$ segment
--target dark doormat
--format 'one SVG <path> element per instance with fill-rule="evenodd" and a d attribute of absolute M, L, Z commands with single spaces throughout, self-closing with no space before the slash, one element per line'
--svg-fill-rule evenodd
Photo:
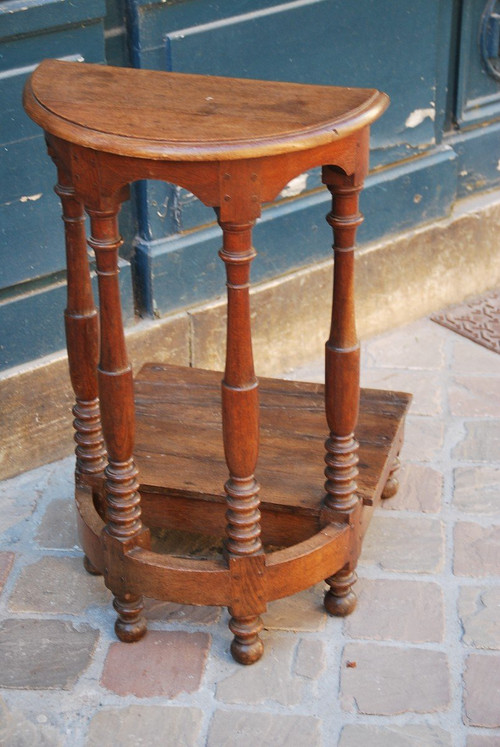
<path fill-rule="evenodd" d="M 494 290 L 478 298 L 431 315 L 432 320 L 485 347 L 500 354 L 500 290 Z"/>

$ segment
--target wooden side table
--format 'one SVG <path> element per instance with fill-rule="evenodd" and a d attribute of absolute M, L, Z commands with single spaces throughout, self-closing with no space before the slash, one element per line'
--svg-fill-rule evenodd
<path fill-rule="evenodd" d="M 75 394 L 76 488 L 80 535 L 88 571 L 102 573 L 115 598 L 116 632 L 122 641 L 136 641 L 146 632 L 142 595 L 187 604 L 229 606 L 233 657 L 241 663 L 250 664 L 262 656 L 261 615 L 268 601 L 287 596 L 326 579 L 325 607 L 333 615 L 346 615 L 355 607 L 355 566 L 374 505 L 397 490 L 395 470 L 409 394 L 366 390 L 359 390 L 359 350 L 354 317 L 354 238 L 361 219 L 357 201 L 368 164 L 369 126 L 386 108 L 388 97 L 374 90 L 304 85 L 177 74 L 45 60 L 26 84 L 24 103 L 27 112 L 45 131 L 50 154 L 57 167 L 67 246 L 68 299 L 65 317 L 70 373 Z M 125 346 L 118 287 L 118 210 L 129 193 L 129 183 L 139 179 L 160 179 L 185 187 L 215 211 L 224 236 L 220 256 L 227 269 L 227 348 L 224 378 L 214 372 L 156 364 L 144 365 L 134 384 Z M 327 218 L 334 232 L 334 299 L 330 337 L 326 345 L 326 387 L 267 379 L 260 382 L 260 403 L 252 356 L 249 295 L 250 264 L 255 255 L 250 235 L 263 203 L 272 201 L 293 177 L 321 165 L 323 181 L 332 194 L 332 209 Z M 161 527 L 227 536 L 221 557 L 204 559 L 159 554 L 150 550 L 150 528 Z M 99 292 L 99 315 L 94 307 L 87 259 L 84 208 L 90 217 L 89 246 L 95 251 Z"/>

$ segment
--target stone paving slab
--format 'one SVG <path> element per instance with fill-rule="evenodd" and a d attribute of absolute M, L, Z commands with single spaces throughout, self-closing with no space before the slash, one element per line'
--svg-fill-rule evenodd
<path fill-rule="evenodd" d="M 415 725 L 410 724 L 403 726 L 392 726 L 382 727 L 362 725 L 348 725 L 343 728 L 338 747 L 445 747 L 453 747 L 452 735 L 439 727 L 428 725 Z"/>
<path fill-rule="evenodd" d="M 475 734 L 467 737 L 466 747 L 499 747 L 500 743 L 500 736 L 493 736 L 485 734 Z"/>
<path fill-rule="evenodd" d="M 500 451 L 500 419 L 487 420 L 478 419 L 476 420 L 465 420 L 463 424 L 464 436 L 456 445 L 452 450 L 451 455 L 453 459 L 466 461 L 498 463 Z"/>
<path fill-rule="evenodd" d="M 438 513 L 442 506 L 443 474 L 427 465 L 404 463 L 398 473 L 399 489 L 395 496 L 389 500 L 384 500 L 382 504 L 383 508 L 390 511 L 398 510 L 415 511 L 421 513 Z"/>
<path fill-rule="evenodd" d="M 500 417 L 500 393 L 498 389 L 498 379 L 494 377 L 460 377 L 456 376 L 450 386 L 448 393 L 450 406 L 452 415 L 458 415 L 462 417 Z"/>
<path fill-rule="evenodd" d="M 261 616 L 266 630 L 281 630 L 312 631 L 324 629 L 326 618 L 323 605 L 324 589 L 324 584 L 317 584 L 311 588 L 286 598 L 269 602 L 267 612 Z"/>
<path fill-rule="evenodd" d="M 119 747 L 142 745 L 149 747 L 190 747 L 198 741 L 203 714 L 200 709 L 165 705 L 157 706 L 133 706 L 101 709 L 92 719 L 86 743 L 87 747 Z"/>
<path fill-rule="evenodd" d="M 354 713 L 392 716 L 401 713 L 429 713 L 446 710 L 450 703 L 450 683 L 448 662 L 445 652 L 414 647 L 399 647 L 387 645 L 382 646 L 371 643 L 348 643 L 344 649 L 341 674 L 341 701 L 343 709 Z"/>
<path fill-rule="evenodd" d="M 207 625 L 215 623 L 219 620 L 221 615 L 220 608 L 211 606 L 199 607 L 191 605 L 184 605 L 145 598 L 145 615 L 148 621 L 153 622 L 157 621 L 166 622 L 180 622 Z"/>
<path fill-rule="evenodd" d="M 492 515 L 498 514 L 500 507 L 500 467 L 476 465 L 472 467 L 459 467 L 454 472 L 454 485 L 453 502 L 457 509 L 465 513 Z"/>
<path fill-rule="evenodd" d="M 374 515 L 364 540 L 362 555 L 364 565 L 375 565 L 384 570 L 411 573 L 436 573 L 443 567 L 445 546 L 443 525 L 439 520 L 420 516 L 387 515 L 385 511 Z"/>
<path fill-rule="evenodd" d="M 8 576 L 14 560 L 16 554 L 6 551 L 8 552 L 0 552 L 0 593 L 1 593 Z"/>
<path fill-rule="evenodd" d="M 79 543 L 76 526 L 76 509 L 71 494 L 66 498 L 57 499 L 50 502 L 45 512 L 36 536 L 36 539 L 40 547 L 47 548 L 70 549 L 79 546 Z"/>
<path fill-rule="evenodd" d="M 384 389 L 390 389 L 396 391 L 406 391 L 412 393 L 413 397 L 410 411 L 412 415 L 429 416 L 438 416 L 442 410 L 442 382 L 438 373 L 431 371 L 406 371 L 386 369 L 366 369 L 361 379 L 361 386 L 369 388 Z"/>
<path fill-rule="evenodd" d="M 101 685 L 109 690 L 120 695 L 134 695 L 139 698 L 161 696 L 165 698 L 173 698 L 183 692 L 191 693 L 199 688 L 210 643 L 210 636 L 205 633 L 190 633 L 182 631 L 149 631 L 148 635 L 138 642 L 131 644 L 119 642 L 112 643 L 107 655 L 101 680 Z"/>
<path fill-rule="evenodd" d="M 488 728 L 500 727 L 500 699 L 498 695 L 500 691 L 500 654 L 472 654 L 467 658 L 464 680 L 464 694 L 465 722 L 475 726 L 490 727 Z"/>
<path fill-rule="evenodd" d="M 0 700 L 0 744 L 6 747 L 62 747 L 63 743 L 63 739 L 62 735 L 50 725 L 30 720 L 19 710 L 15 708 L 9 709 L 1 697 Z"/>
<path fill-rule="evenodd" d="M 438 459 L 444 444 L 445 429 L 443 422 L 435 418 L 419 416 L 413 416 L 410 409 L 410 414 L 406 417 L 405 437 L 402 450 L 400 455 L 403 462 L 434 462 Z"/>
<path fill-rule="evenodd" d="M 407 419 L 400 493 L 375 511 L 358 568 L 358 609 L 346 619 L 328 617 L 322 604 L 323 584 L 269 605 L 263 617 L 265 657 L 252 667 L 241 667 L 229 657 L 228 611 L 145 600 L 149 631 L 141 643 L 123 644 L 114 639 L 114 612 L 102 578 L 85 575 L 74 524 L 72 458 L 48 465 L 0 484 L 0 744 L 10 747 L 64 747 L 160 745 L 264 747 L 359 747 L 500 747 L 500 707 L 494 694 L 500 692 L 500 501 L 500 416 L 495 414 L 500 382 L 499 357 L 425 319 L 366 342 L 363 379 L 416 392 L 416 402 Z M 295 378 L 322 380 L 322 361 L 294 373 Z"/>
<path fill-rule="evenodd" d="M 218 682 L 216 690 L 216 696 L 218 700 L 228 704 L 240 704 L 257 705 L 271 702 L 285 706 L 293 706 L 299 704 L 303 696 L 305 687 L 310 687 L 310 677 L 305 677 L 295 671 L 294 662 L 296 656 L 297 642 L 295 637 L 276 637 L 271 641 L 267 640 L 265 656 L 251 667 L 239 668 L 227 677 Z"/>
<path fill-rule="evenodd" d="M 446 365 L 446 346 L 450 336 L 437 325 L 420 321 L 416 321 L 388 335 L 381 335 L 365 342 L 363 346 L 363 363 L 365 369 L 377 368 L 382 369 L 388 368 L 410 370 L 432 370 L 439 371 Z"/>
<path fill-rule="evenodd" d="M 309 716 L 288 715 L 265 713 L 251 713 L 232 710 L 228 711 L 217 710 L 214 716 L 208 736 L 207 747 L 255 747 L 259 745 L 272 745 L 276 747 L 318 747 L 322 744 L 319 719 Z"/>
<path fill-rule="evenodd" d="M 472 349 L 469 341 L 456 336 L 453 340 L 453 351 L 450 368 L 453 372 L 463 374 L 482 374 L 494 376 L 499 376 L 500 360 L 497 355 L 491 355 L 489 350 L 484 349 L 477 345 Z"/>
<path fill-rule="evenodd" d="M 444 602 L 442 589 L 437 583 L 431 582 L 397 579 L 360 579 L 356 587 L 358 603 L 355 615 L 351 615 L 346 619 L 344 631 L 350 638 L 381 640 L 406 641 L 412 643 L 433 642 L 440 643 L 444 638 Z"/>
<path fill-rule="evenodd" d="M 81 558 L 66 558 L 45 556 L 33 564 L 25 566 L 20 573 L 8 603 L 10 610 L 14 612 L 35 612 L 43 614 L 66 614 L 77 615 L 83 612 L 89 605 L 110 603 L 112 598 L 110 593 L 103 584 L 102 578 L 88 574 L 84 569 Z"/>
<path fill-rule="evenodd" d="M 467 645 L 480 649 L 500 650 L 500 583 L 498 586 L 486 587 L 479 587 L 465 586 L 460 589 L 458 609 L 463 631 L 462 641 Z"/>
<path fill-rule="evenodd" d="M 455 575 L 477 577 L 500 576 L 500 525 L 486 526 L 470 522 L 458 522 L 455 528 L 455 548 L 454 569 Z"/>
<path fill-rule="evenodd" d="M 0 622 L 0 687 L 34 689 L 70 689 L 79 677 L 89 665 L 98 639 L 98 631 L 85 624 L 80 625 L 78 629 L 71 624 L 62 620 L 26 619 L 8 619 Z"/>

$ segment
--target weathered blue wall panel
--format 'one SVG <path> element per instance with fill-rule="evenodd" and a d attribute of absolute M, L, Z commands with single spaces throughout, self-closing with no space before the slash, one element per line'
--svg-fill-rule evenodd
<path fill-rule="evenodd" d="M 448 214 L 457 193 L 457 157 L 453 149 L 441 145 L 451 103 L 449 88 L 452 29 L 458 26 L 460 5 L 449 1 L 419 0 L 401 3 L 379 0 L 347 4 L 339 0 L 207 2 L 196 0 L 169 5 L 130 0 L 129 7 L 133 7 L 136 65 L 182 72 L 374 87 L 387 91 L 392 99 L 391 107 L 373 128 L 371 164 L 376 170 L 362 199 L 367 218 L 358 235 L 362 243 Z M 213 229 L 200 229 L 185 239 L 181 234 L 213 221 L 213 214 L 185 190 L 151 181 L 142 191 L 147 227 L 137 242 L 136 276 L 146 278 L 141 299 L 148 313 L 160 313 L 208 298 L 220 289 L 220 277 L 211 278 L 215 246 Z M 329 194 L 304 196 L 320 187 L 319 171 L 315 169 L 296 191 L 296 200 L 266 212 L 256 228 L 254 241 L 261 254 L 252 267 L 254 280 L 262 280 L 329 255 L 329 242 L 324 228 L 325 242 L 315 243 L 317 225 L 323 225 Z"/>
<path fill-rule="evenodd" d="M 449 141 L 458 155 L 458 178 L 457 197 L 465 197 L 486 188 L 500 187 L 500 123 L 498 122 L 487 127 L 472 130 L 456 136 Z"/>
<path fill-rule="evenodd" d="M 0 369 L 4 369 L 59 349 L 64 346 L 62 316 L 65 292 L 64 283 L 65 252 L 59 200 L 53 192 L 56 170 L 47 155 L 42 132 L 25 114 L 22 107 L 22 91 L 26 78 L 42 59 L 51 57 L 98 62 L 104 61 L 104 35 L 103 20 L 106 10 L 104 0 L 90 0 L 84 3 L 76 3 L 69 0 L 4 0 L 0 5 L 0 143 Z M 127 321 L 133 320 L 132 276 L 129 263 L 123 262 L 121 277 L 122 298 Z M 130 210 L 124 212 L 122 223 L 130 237 L 135 233 Z"/>
<path fill-rule="evenodd" d="M 157 69 L 328 84 L 378 87 L 391 95 L 391 107 L 373 128 L 371 165 L 374 169 L 361 200 L 366 219 L 358 234 L 361 244 L 447 215 L 457 198 L 500 185 L 500 82 L 488 73 L 480 48 L 480 24 L 486 0 L 334 0 L 96 0 L 3 0 L 0 4 L 0 95 L 5 103 L 0 109 L 0 316 L 5 367 L 61 347 L 64 255 L 58 201 L 52 191 L 55 170 L 45 154 L 41 133 L 23 114 L 20 99 L 24 79 L 43 57 L 67 57 Z M 212 212 L 185 190 L 158 181 L 135 184 L 131 201 L 122 210 L 120 222 L 126 241 L 121 255 L 132 262 L 136 305 L 145 314 L 163 314 L 224 293 L 223 267 L 217 256 L 221 237 Z M 324 220 L 330 196 L 320 183 L 319 170 L 313 170 L 281 195 L 276 206 L 266 208 L 255 230 L 254 241 L 259 254 L 253 265 L 253 280 L 263 280 L 330 256 L 331 233 Z M 126 317 L 133 318 L 130 265 L 124 262 L 121 278 Z"/>
<path fill-rule="evenodd" d="M 448 212 L 455 197 L 457 158 L 452 148 L 444 146 L 435 151 L 431 157 L 401 164 L 398 168 L 376 172 L 369 177 L 361 198 L 361 207 L 367 218 L 359 229 L 360 243 L 375 240 L 412 226 L 423 216 L 425 220 L 431 220 Z M 224 293 L 224 270 L 217 253 L 221 245 L 221 229 L 212 226 L 183 236 L 171 237 L 165 241 L 137 242 L 136 258 L 148 280 L 143 302 L 151 313 L 160 315 Z M 324 219 L 330 208 L 330 196 L 325 188 L 296 200 L 288 200 L 264 210 L 254 230 L 253 242 L 258 254 L 252 265 L 252 278 L 254 282 L 270 279 L 285 272 L 331 256 L 331 231 Z"/>
<path fill-rule="evenodd" d="M 490 121 L 494 118 L 500 118 L 500 83 L 489 73 L 481 52 L 481 23 L 483 14 L 488 5 L 499 13 L 495 3 L 488 3 L 484 0 L 469 0 L 462 5 L 457 88 L 457 105 L 456 118 L 458 123 L 466 128 L 472 125 Z M 500 54 L 500 50 L 497 46 L 497 58 Z"/>
<path fill-rule="evenodd" d="M 374 126 L 372 143 L 375 157 L 379 164 L 392 161 L 391 149 L 403 145 L 409 155 L 424 144 L 434 142 L 437 40 L 431 37 L 438 32 L 440 3 L 420 0 L 410 3 L 395 3 L 391 0 L 375 0 L 364 2 L 361 16 L 359 3 L 347 4 L 341 0 L 320 0 L 307 4 L 300 2 L 277 5 L 269 3 L 271 7 L 259 14 L 237 13 L 239 3 L 234 3 L 234 16 L 200 26 L 197 20 L 192 26 L 168 32 L 166 40 L 167 60 L 175 71 L 294 81 L 306 83 L 376 87 L 391 95 L 392 105 L 381 121 Z M 427 53 L 422 56 L 422 31 L 426 28 Z M 403 70 L 405 75 L 395 75 L 395 70 Z"/>
<path fill-rule="evenodd" d="M 26 293 L 11 298 L 9 303 L 0 303 L 0 360 L 4 369 L 50 354 L 65 347 L 63 312 L 66 304 L 66 285 L 63 279 L 49 285 L 38 288 L 34 286 Z M 131 286 L 130 265 L 121 260 L 119 277 L 124 321 L 128 325 L 134 320 L 134 307 L 130 290 Z M 97 283 L 94 276 L 93 283 L 95 297 L 97 297 Z"/>

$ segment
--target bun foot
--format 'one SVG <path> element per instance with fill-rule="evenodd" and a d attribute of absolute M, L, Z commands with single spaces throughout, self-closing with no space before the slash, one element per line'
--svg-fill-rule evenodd
<path fill-rule="evenodd" d="M 325 593 L 324 601 L 324 605 L 327 612 L 332 615 L 342 617 L 349 615 L 355 609 L 357 602 L 357 598 L 351 587 L 357 579 L 355 571 L 341 571 L 325 580 L 330 585 L 330 589 Z"/>
<path fill-rule="evenodd" d="M 120 641 L 127 642 L 135 642 L 141 639 L 147 631 L 147 625 L 146 620 L 142 613 L 143 611 L 143 602 L 141 596 L 126 595 L 120 598 L 114 597 L 113 605 L 118 615 L 115 625 L 115 632 Z"/>
<path fill-rule="evenodd" d="M 83 564 L 84 568 L 89 574 L 99 576 L 103 574 L 97 569 L 93 565 L 89 559 L 86 555 L 84 555 L 83 560 Z"/>
<path fill-rule="evenodd" d="M 396 476 L 400 466 L 400 461 L 398 457 L 395 457 L 392 465 L 390 473 L 381 495 L 382 499 L 389 499 L 393 497 L 398 492 L 399 486 L 399 481 Z"/>
<path fill-rule="evenodd" d="M 232 617 L 229 623 L 229 628 L 235 636 L 231 644 L 230 650 L 233 657 L 238 663 L 245 665 L 249 665 L 254 663 L 260 659 L 264 650 L 263 644 L 258 634 L 263 626 L 259 615 L 245 618 L 236 618 Z"/>

